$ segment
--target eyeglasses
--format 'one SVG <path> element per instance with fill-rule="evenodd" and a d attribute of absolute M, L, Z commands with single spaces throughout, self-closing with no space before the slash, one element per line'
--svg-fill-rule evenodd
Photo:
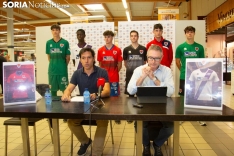
<path fill-rule="evenodd" d="M 153 61 L 153 60 L 156 61 L 160 61 L 161 59 L 161 57 L 155 57 L 155 58 L 150 56 L 146 58 L 148 58 L 148 60 Z"/>

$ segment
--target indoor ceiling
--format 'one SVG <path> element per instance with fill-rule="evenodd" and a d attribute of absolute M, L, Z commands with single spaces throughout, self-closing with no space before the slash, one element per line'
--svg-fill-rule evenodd
<path fill-rule="evenodd" d="M 58 22 L 62 24 L 70 24 L 70 15 L 74 15 L 74 14 L 88 17 L 89 22 L 102 22 L 104 19 L 108 22 L 115 22 L 116 27 L 118 21 L 127 21 L 126 11 L 128 11 L 131 19 L 131 21 L 150 20 L 157 20 L 157 8 L 176 7 L 180 6 L 182 2 L 186 2 L 189 0 L 127 0 L 127 10 L 124 6 L 122 0 L 51 0 L 57 4 L 69 6 L 68 8 L 63 9 L 69 13 L 65 13 L 57 8 L 32 8 L 34 7 L 26 8 L 13 8 L 14 28 L 14 44 L 15 48 L 22 47 L 21 49 L 35 49 L 35 27 L 42 26 L 50 26 Z M 6 8 L 3 8 L 3 2 L 0 5 L 0 49 L 7 49 L 7 21 L 8 17 Z M 99 4 L 104 8 L 100 10 L 95 10 L 88 8 L 87 4 Z M 50 0 L 34 0 L 30 2 L 38 3 L 49 4 Z M 18 0 L 16 1 L 22 4 L 29 1 L 22 0 Z M 14 0 L 11 1 L 14 2 Z"/>

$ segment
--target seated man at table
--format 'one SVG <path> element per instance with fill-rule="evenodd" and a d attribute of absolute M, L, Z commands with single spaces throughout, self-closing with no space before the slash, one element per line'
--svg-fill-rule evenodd
<path fill-rule="evenodd" d="M 174 83 L 171 69 L 165 66 L 160 64 L 161 61 L 163 56 L 163 52 L 161 48 L 159 46 L 155 45 L 151 45 L 148 50 L 147 53 L 147 64 L 140 66 L 135 69 L 130 81 L 128 85 L 127 92 L 128 90 L 129 94 L 134 95 L 137 91 L 137 87 L 140 86 L 166 86 L 167 88 L 167 96 L 170 97 L 174 92 Z M 173 122 L 171 122 L 161 121 L 162 125 L 162 127 L 159 132 L 159 135 L 155 138 L 153 140 L 153 145 L 155 152 L 154 156 L 162 156 L 161 147 L 174 131 L 173 126 Z M 150 140 L 148 132 L 148 121 L 143 121 L 143 145 L 144 147 L 143 152 L 143 156 L 151 156 L 150 149 Z M 153 109 L 157 109 L 155 105 L 152 105 Z"/>
<path fill-rule="evenodd" d="M 80 61 L 83 67 L 79 69 L 74 72 L 69 84 L 64 93 L 62 97 L 62 101 L 70 101 L 72 91 L 73 91 L 77 84 L 79 86 L 79 90 L 81 95 L 83 95 L 85 88 L 88 88 L 90 95 L 91 100 L 97 99 L 96 98 L 96 93 L 98 92 L 97 83 L 97 79 L 101 77 L 105 79 L 105 84 L 101 93 L 101 97 L 109 97 L 110 95 L 110 86 L 109 82 L 108 75 L 105 69 L 103 69 L 94 65 L 95 63 L 95 52 L 90 48 L 84 48 L 79 52 Z M 83 119 L 69 119 L 68 121 L 68 125 L 70 129 L 77 138 L 81 144 L 80 148 L 77 154 L 80 156 L 84 156 L 87 151 L 88 147 L 92 144 L 92 139 L 88 138 L 81 124 L 82 120 Z M 108 121 L 109 120 L 97 120 L 96 123 L 97 123 L 97 127 L 93 143 L 92 153 L 96 156 L 101 156 L 107 131 Z"/>

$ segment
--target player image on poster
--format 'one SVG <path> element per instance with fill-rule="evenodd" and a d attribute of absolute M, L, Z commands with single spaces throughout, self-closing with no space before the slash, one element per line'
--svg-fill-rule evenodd
<path fill-rule="evenodd" d="M 222 58 L 204 58 L 200 59 L 187 59 L 186 62 L 186 67 L 185 88 L 185 107 L 195 108 L 210 109 L 218 110 L 222 110 L 222 101 L 223 101 L 222 97 L 223 93 L 223 72 L 222 70 L 223 62 Z"/>
<path fill-rule="evenodd" d="M 34 62 L 4 62 L 3 65 L 3 76 L 4 80 L 3 85 L 4 83 L 4 105 L 23 104 L 30 103 L 34 103 L 36 102 L 35 91 L 35 73 Z"/>

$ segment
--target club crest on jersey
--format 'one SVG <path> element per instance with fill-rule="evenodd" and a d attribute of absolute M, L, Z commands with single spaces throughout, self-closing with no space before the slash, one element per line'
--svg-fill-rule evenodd
<path fill-rule="evenodd" d="M 21 66 L 21 64 L 17 64 L 17 68 L 20 68 Z"/>
<path fill-rule="evenodd" d="M 103 51 L 102 54 L 105 54 L 105 51 Z"/>
<path fill-rule="evenodd" d="M 50 47 L 52 47 L 52 44 L 50 44 Z"/>
<path fill-rule="evenodd" d="M 117 53 L 117 51 L 113 51 L 113 54 L 116 55 Z"/>
<path fill-rule="evenodd" d="M 187 48 L 184 48 L 184 50 L 187 50 Z"/>
<path fill-rule="evenodd" d="M 164 46 L 168 46 L 168 42 L 164 42 Z"/>
<path fill-rule="evenodd" d="M 138 51 L 141 53 L 139 54 L 143 54 L 144 51 L 142 50 Z"/>
<path fill-rule="evenodd" d="M 62 81 L 66 81 L 66 77 L 62 77 Z"/>
<path fill-rule="evenodd" d="M 198 51 L 200 49 L 197 47 L 195 47 L 195 50 Z"/>
<path fill-rule="evenodd" d="M 131 53 L 131 51 L 128 51 L 128 53 Z"/>
<path fill-rule="evenodd" d="M 61 48 L 65 45 L 61 43 L 60 46 Z"/>

